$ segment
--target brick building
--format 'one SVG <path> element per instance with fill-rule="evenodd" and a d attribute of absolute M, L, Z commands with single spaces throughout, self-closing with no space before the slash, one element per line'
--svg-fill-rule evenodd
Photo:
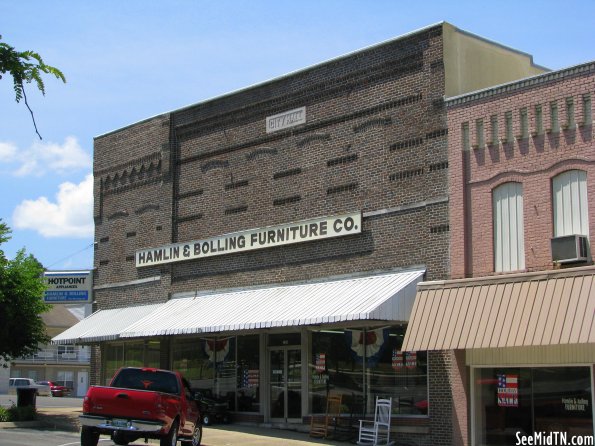
<path fill-rule="evenodd" d="M 267 82 L 140 122 L 96 138 L 94 159 L 96 244 L 94 293 L 97 312 L 56 340 L 95 344 L 91 383 L 106 383 L 117 367 L 124 365 L 160 366 L 182 370 L 196 388 L 205 388 L 227 402 L 235 420 L 299 426 L 323 411 L 328 392 L 341 394 L 345 414 L 358 418 L 371 412 L 375 395 L 393 396 L 394 425 L 401 441 L 416 444 L 449 444 L 453 443 L 451 373 L 454 356 L 449 352 L 403 352 L 401 346 L 418 281 L 447 279 L 450 275 L 447 120 L 444 98 L 544 72 L 529 56 L 441 23 Z"/>
<path fill-rule="evenodd" d="M 516 444 L 519 435 L 567 435 L 566 440 L 575 435 L 593 435 L 593 365 L 595 361 L 595 270 L 593 266 L 590 234 L 595 233 L 595 143 L 593 139 L 592 95 L 595 90 L 595 62 L 588 63 L 449 98 L 446 102 L 449 135 L 451 278 L 456 280 L 428 282 L 420 285 L 405 341 L 405 349 L 436 350 L 451 349 L 455 358 L 453 372 L 454 412 L 460 444 L 487 445 Z M 555 444 L 564 444 L 561 436 Z"/>

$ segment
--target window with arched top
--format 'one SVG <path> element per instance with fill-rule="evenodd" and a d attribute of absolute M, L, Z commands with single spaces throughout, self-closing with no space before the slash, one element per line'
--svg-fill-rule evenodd
<path fill-rule="evenodd" d="M 554 237 L 557 237 L 576 234 L 583 235 L 588 235 L 588 209 L 586 172 L 581 170 L 570 170 L 560 174 L 553 178 L 552 183 L 553 219 L 553 223 Z"/>
<path fill-rule="evenodd" d="M 523 202 L 523 187 L 521 183 L 513 182 L 508 182 L 497 187 L 492 191 L 493 207 L 494 251 L 494 271 L 501 272 L 521 270 L 525 268 L 524 239 Z"/>

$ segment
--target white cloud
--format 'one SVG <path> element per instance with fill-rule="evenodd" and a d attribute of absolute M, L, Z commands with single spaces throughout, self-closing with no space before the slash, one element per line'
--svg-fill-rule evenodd
<path fill-rule="evenodd" d="M 20 150 L 12 143 L 0 142 L 0 162 L 17 164 L 19 166 L 12 172 L 16 176 L 25 176 L 30 175 L 41 176 L 47 172 L 62 174 L 82 169 L 89 169 L 92 161 L 90 155 L 81 148 L 76 138 L 72 136 L 68 136 L 62 145 L 56 143 L 35 141 L 28 149 Z"/>
<path fill-rule="evenodd" d="M 15 144 L 8 142 L 0 142 L 0 162 L 11 162 L 15 160 L 17 152 L 17 148 Z"/>
<path fill-rule="evenodd" d="M 16 229 L 30 229 L 38 232 L 45 237 L 70 237 L 79 238 L 92 237 L 94 232 L 93 217 L 93 179 L 92 174 L 88 174 L 82 182 L 78 184 L 68 182 L 62 183 L 56 196 L 56 201 L 52 202 L 43 196 L 35 200 L 26 200 L 17 206 L 13 214 L 13 224 Z"/>

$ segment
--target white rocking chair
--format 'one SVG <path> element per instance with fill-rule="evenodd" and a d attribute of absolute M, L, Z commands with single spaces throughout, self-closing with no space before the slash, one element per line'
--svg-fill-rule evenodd
<path fill-rule="evenodd" d="M 384 399 L 376 397 L 375 413 L 373 421 L 369 420 L 360 420 L 358 445 L 376 446 L 377 445 L 391 445 L 395 443 L 390 441 L 390 427 L 392 408 L 392 398 Z"/>

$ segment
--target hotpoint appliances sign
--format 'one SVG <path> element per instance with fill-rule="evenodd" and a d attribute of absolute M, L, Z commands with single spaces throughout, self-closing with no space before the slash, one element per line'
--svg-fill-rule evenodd
<path fill-rule="evenodd" d="M 346 236 L 361 233 L 361 212 L 327 217 L 321 217 L 257 229 L 246 230 L 205 239 L 168 245 L 136 251 L 136 267 L 142 267 L 175 262 L 266 248 L 323 239 Z"/>
<path fill-rule="evenodd" d="M 92 282 L 92 271 L 45 271 L 44 276 L 47 285 L 47 289 L 44 294 L 44 301 L 48 303 L 64 303 L 91 302 Z"/>

